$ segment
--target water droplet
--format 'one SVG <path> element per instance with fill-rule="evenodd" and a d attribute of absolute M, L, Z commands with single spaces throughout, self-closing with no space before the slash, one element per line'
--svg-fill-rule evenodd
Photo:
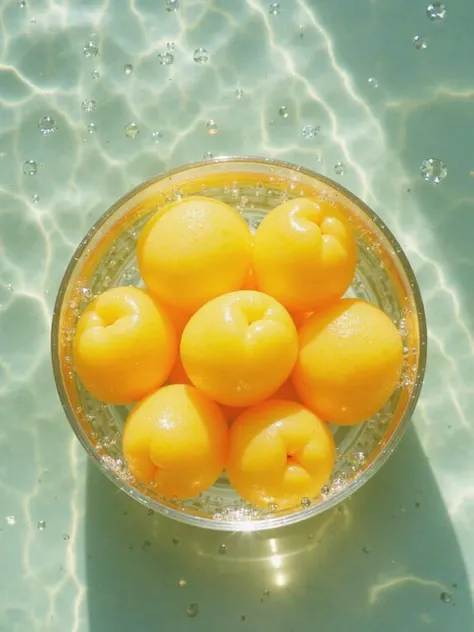
<path fill-rule="evenodd" d="M 402 336 L 406 336 L 407 334 L 407 321 L 405 318 L 401 318 L 399 324 L 399 331 Z"/>
<path fill-rule="evenodd" d="M 132 121 L 127 124 L 124 129 L 125 129 L 125 135 L 130 138 L 134 138 L 138 135 L 140 131 L 137 123 Z"/>
<path fill-rule="evenodd" d="M 40 200 L 40 196 L 37 194 L 33 194 L 32 196 L 32 200 L 36 205 Z"/>
<path fill-rule="evenodd" d="M 198 605 L 197 603 L 191 603 L 187 608 L 186 612 L 188 617 L 194 618 L 193 617 L 197 616 L 199 610 Z"/>
<path fill-rule="evenodd" d="M 285 119 L 288 118 L 289 114 L 286 106 L 281 106 L 278 111 L 278 112 L 281 117 Z"/>
<path fill-rule="evenodd" d="M 370 553 L 370 549 L 368 547 L 364 546 L 362 550 L 363 550 L 363 553 L 368 554 Z"/>
<path fill-rule="evenodd" d="M 86 112 L 91 112 L 95 111 L 97 106 L 95 101 L 91 99 L 84 99 L 82 102 L 82 109 Z"/>
<path fill-rule="evenodd" d="M 227 546 L 225 544 L 221 544 L 218 549 L 218 553 L 221 555 L 223 555 L 227 553 Z"/>
<path fill-rule="evenodd" d="M 29 160 L 24 162 L 23 169 L 23 173 L 26 175 L 31 176 L 36 175 L 37 171 L 37 165 L 36 161 L 32 160 Z"/>
<path fill-rule="evenodd" d="M 435 158 L 431 158 L 423 160 L 420 167 L 420 171 L 422 176 L 425 181 L 431 184 L 438 184 L 442 182 L 447 175 L 447 168 L 444 162 L 439 159 Z"/>
<path fill-rule="evenodd" d="M 6 517 L 6 523 L 10 526 L 12 526 L 16 524 L 16 520 L 15 516 L 11 515 L 10 515 Z"/>
<path fill-rule="evenodd" d="M 182 578 L 178 580 L 177 585 L 180 587 L 184 587 L 186 584 L 187 583 L 185 579 Z"/>
<path fill-rule="evenodd" d="M 426 11 L 428 17 L 431 21 L 435 21 L 442 20 L 446 17 L 447 11 L 445 3 L 435 2 L 436 3 L 431 3 L 427 6 Z"/>
<path fill-rule="evenodd" d="M 270 596 L 270 592 L 266 587 L 263 591 L 263 595 L 266 597 L 269 597 Z"/>
<path fill-rule="evenodd" d="M 89 43 L 86 43 L 83 49 L 83 53 L 85 58 L 94 58 L 98 56 L 99 54 L 99 49 L 97 44 L 91 41 L 87 42 Z"/>
<path fill-rule="evenodd" d="M 199 48 L 194 51 L 193 58 L 193 60 L 197 63 L 207 63 L 209 59 L 209 56 L 207 50 L 203 48 Z"/>
<path fill-rule="evenodd" d="M 177 546 L 179 543 L 179 539 L 175 537 L 173 537 L 172 540 L 173 545 Z"/>
<path fill-rule="evenodd" d="M 124 74 L 128 76 L 132 74 L 133 70 L 133 65 L 131 64 L 125 64 L 123 70 L 124 70 Z"/>
<path fill-rule="evenodd" d="M 271 512 L 276 512 L 278 509 L 278 504 L 274 503 L 269 503 L 268 508 Z"/>
<path fill-rule="evenodd" d="M 6 285 L 6 289 L 11 292 L 14 292 L 14 289 L 11 283 L 9 283 Z"/>
<path fill-rule="evenodd" d="M 334 168 L 336 175 L 343 175 L 345 172 L 346 167 L 344 163 L 340 162 L 338 162 L 334 167 Z"/>
<path fill-rule="evenodd" d="M 170 41 L 170 42 L 167 43 L 167 49 L 169 52 L 173 52 L 175 49 L 175 43 Z"/>
<path fill-rule="evenodd" d="M 302 135 L 305 140 L 309 140 L 313 139 L 318 135 L 320 131 L 320 127 L 312 124 L 307 124 L 303 126 L 302 131 Z"/>
<path fill-rule="evenodd" d="M 45 529 L 46 527 L 46 522 L 43 520 L 39 520 L 37 524 L 37 529 L 41 531 Z"/>
<path fill-rule="evenodd" d="M 38 127 L 43 135 L 47 136 L 57 131 L 56 121 L 50 116 L 45 116 L 40 119 L 38 123 Z"/>
<path fill-rule="evenodd" d="M 174 60 L 174 56 L 169 51 L 165 51 L 158 54 L 158 58 L 159 62 L 162 66 L 168 66 L 173 64 Z"/>
<path fill-rule="evenodd" d="M 279 14 L 281 9 L 279 3 L 274 2 L 269 5 L 269 14 L 272 15 L 277 15 Z"/>
<path fill-rule="evenodd" d="M 413 44 L 416 50 L 424 50 L 427 48 L 428 44 L 426 40 L 419 35 L 416 35 L 413 39 Z"/>
<path fill-rule="evenodd" d="M 374 77 L 370 77 L 367 81 L 369 87 L 374 89 L 378 88 L 378 81 Z"/>
<path fill-rule="evenodd" d="M 242 99 L 244 95 L 244 91 L 242 89 L 238 88 L 235 92 L 235 97 L 240 100 L 241 99 Z"/>
<path fill-rule="evenodd" d="M 153 133 L 152 131 L 152 138 L 157 144 L 160 143 L 161 139 L 163 138 L 163 134 L 162 133 L 158 131 L 154 131 Z"/>
<path fill-rule="evenodd" d="M 240 617 L 241 621 L 245 621 L 246 619 L 246 615 L 241 615 Z"/>
<path fill-rule="evenodd" d="M 301 500 L 301 505 L 303 508 L 307 508 L 311 506 L 311 501 L 309 498 L 305 497 L 304 496 Z"/>
<path fill-rule="evenodd" d="M 25 8 L 26 6 L 26 0 L 19 0 L 18 4 L 19 8 Z"/>
<path fill-rule="evenodd" d="M 97 125 L 94 123 L 92 122 L 87 125 L 87 130 L 89 134 L 92 134 L 97 132 Z"/>
<path fill-rule="evenodd" d="M 93 294 L 92 290 L 89 287 L 85 286 L 81 289 L 81 293 L 84 298 L 88 299 L 92 298 Z"/>
<path fill-rule="evenodd" d="M 450 593 L 446 592 L 441 592 L 440 597 L 441 601 L 446 604 L 450 604 L 452 601 L 452 596 Z"/>
<path fill-rule="evenodd" d="M 170 12 L 174 12 L 178 11 L 179 7 L 179 1 L 177 0 L 165 0 L 165 6 L 167 11 Z"/>
<path fill-rule="evenodd" d="M 93 79 L 98 79 L 100 76 L 100 74 L 98 70 L 93 70 L 91 73 L 92 80 Z"/>
<path fill-rule="evenodd" d="M 216 121 L 212 119 L 211 119 L 207 121 L 206 126 L 208 134 L 213 135 L 217 134 L 219 132 L 218 125 Z"/>
<path fill-rule="evenodd" d="M 65 534 L 67 533 L 63 534 L 63 536 L 62 536 L 64 541 L 68 541 L 70 538 L 69 534 Z"/>
<path fill-rule="evenodd" d="M 329 486 L 326 485 L 321 488 L 321 494 L 324 495 L 328 495 L 330 493 L 330 489 Z"/>

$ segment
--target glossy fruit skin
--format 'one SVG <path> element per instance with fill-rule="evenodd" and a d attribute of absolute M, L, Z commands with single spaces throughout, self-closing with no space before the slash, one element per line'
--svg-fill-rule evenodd
<path fill-rule="evenodd" d="M 170 385 L 162 388 L 143 400 L 133 408 L 126 422 L 123 437 L 123 452 L 131 474 L 139 481 L 147 485 L 151 483 L 156 492 L 167 497 L 190 498 L 209 488 L 216 481 L 226 462 L 228 443 L 228 430 L 227 423 L 218 405 L 213 402 L 192 385 Z"/>
<path fill-rule="evenodd" d="M 157 212 L 144 227 L 137 245 L 137 257 L 141 275 L 150 293 L 161 301 L 191 314 L 208 301 L 222 294 L 242 288 L 250 275 L 252 251 L 252 239 L 248 228 L 242 217 L 230 206 L 210 198 L 193 196 L 171 204 Z"/>
<path fill-rule="evenodd" d="M 104 292 L 88 305 L 78 321 L 73 346 L 73 357 L 75 369 L 84 385 L 91 394 L 103 401 L 115 404 L 123 404 L 137 401 L 155 390 L 165 382 L 176 359 L 178 343 L 176 334 L 165 308 L 151 298 L 145 291 L 132 287 L 117 287 Z"/>
<path fill-rule="evenodd" d="M 218 297 L 205 305 L 192 316 L 185 328 L 181 339 L 180 352 L 184 368 L 192 383 L 217 402 L 229 406 L 249 406 L 269 398 L 285 381 L 291 373 L 298 353 L 296 328 L 288 312 L 272 298 L 260 292 L 243 290 Z"/>
<path fill-rule="evenodd" d="M 253 269 L 258 289 L 272 296 L 291 312 L 312 312 L 340 298 L 351 284 L 357 264 L 357 249 L 354 234 L 343 210 L 339 205 L 320 200 L 305 198 L 298 198 L 283 203 L 270 212 L 263 220 L 257 230 L 254 239 Z"/>
<path fill-rule="evenodd" d="M 299 330 L 299 354 L 292 377 L 293 383 L 301 401 L 325 421 L 343 425 L 353 425 L 367 420 L 379 411 L 388 401 L 398 384 L 403 365 L 403 345 L 399 331 L 385 313 L 373 304 L 357 299 L 342 299 L 329 308 L 311 316 Z"/>
<path fill-rule="evenodd" d="M 302 500 L 317 497 L 328 482 L 334 467 L 336 452 L 334 440 L 326 424 L 313 413 L 299 403 L 283 400 L 272 399 L 244 411 L 234 422 L 229 433 L 229 456 L 226 469 L 231 483 L 242 497 L 260 507 L 266 508 L 275 504 L 281 509 L 301 506 Z"/>

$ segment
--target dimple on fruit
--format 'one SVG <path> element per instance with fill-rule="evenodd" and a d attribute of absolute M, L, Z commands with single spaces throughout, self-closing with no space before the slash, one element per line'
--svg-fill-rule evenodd
<path fill-rule="evenodd" d="M 242 289 L 250 274 L 252 250 L 251 235 L 243 218 L 230 206 L 213 199 L 195 196 L 174 203 L 157 212 L 144 228 L 137 244 L 137 257 L 141 275 L 149 291 L 163 302 L 192 313 L 208 301 L 224 293 Z"/>
<path fill-rule="evenodd" d="M 96 397 L 110 403 L 121 404 L 137 401 L 163 384 L 167 378 L 177 357 L 177 337 L 166 310 L 156 302 L 144 291 L 133 287 L 118 287 L 106 291 L 88 305 L 78 322 L 73 345 L 73 356 L 76 371 L 86 388 Z"/>
<path fill-rule="evenodd" d="M 356 268 L 357 258 L 356 242 L 350 225 L 339 206 L 325 201 L 305 198 L 299 198 L 282 203 L 265 217 L 258 228 L 254 237 L 254 252 L 253 267 L 258 289 L 272 296 L 280 302 L 291 312 L 304 312 L 313 311 L 341 297 L 350 285 Z"/>
<path fill-rule="evenodd" d="M 313 314 L 299 329 L 299 354 L 292 377 L 295 388 L 303 403 L 326 421 L 343 425 L 352 425 L 366 420 L 378 412 L 387 402 L 398 384 L 403 364 L 403 347 L 400 333 L 386 314 L 373 304 L 358 299 L 342 299 L 328 309 Z"/>
<path fill-rule="evenodd" d="M 207 303 L 191 317 L 183 332 L 180 349 L 183 366 L 192 383 L 217 402 L 229 406 L 249 406 L 268 398 L 284 383 L 292 371 L 298 353 L 296 328 L 288 312 L 274 299 L 260 292 L 243 290 L 221 296 Z"/>
<path fill-rule="evenodd" d="M 194 496 L 205 490 L 215 482 L 222 470 L 227 456 L 228 436 L 227 423 L 218 405 L 208 398 L 192 385 L 171 385 L 160 389 L 136 405 L 127 418 L 123 436 L 123 451 L 131 474 L 144 484 L 152 484 L 158 493 L 168 497 L 187 498 Z"/>
<path fill-rule="evenodd" d="M 276 399 L 268 401 L 246 410 L 236 419 L 229 432 L 229 456 L 227 464 L 227 473 L 232 484 L 242 497 L 258 506 L 268 508 L 269 505 L 277 505 L 279 509 L 299 506 L 304 498 L 313 498 L 319 495 L 322 487 L 328 483 L 334 466 L 336 451 L 334 440 L 327 426 L 312 412 L 299 403 Z"/>

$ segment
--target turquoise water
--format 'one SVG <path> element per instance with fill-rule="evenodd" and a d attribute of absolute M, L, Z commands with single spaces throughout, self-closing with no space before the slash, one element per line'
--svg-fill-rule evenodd
<path fill-rule="evenodd" d="M 169 11 L 161 0 L 120 2 L 32 0 L 0 2 L 0 436 L 0 632 L 123 632 L 133 629 L 259 630 L 270 624 L 275 630 L 376 631 L 422 630 L 464 632 L 473 628 L 472 577 L 474 570 L 474 445 L 472 236 L 474 229 L 474 120 L 472 76 L 474 4 L 448 0 L 446 18 L 431 22 L 426 13 L 427 0 L 407 2 L 380 0 L 280 0 L 280 12 L 271 16 L 267 0 L 180 0 L 177 12 Z M 424 392 L 408 434 L 384 469 L 347 503 L 318 519 L 277 532 L 243 536 L 201 532 L 152 515 L 113 488 L 86 459 L 68 426 L 55 393 L 49 359 L 49 327 L 56 290 L 71 253 L 94 220 L 132 186 L 169 167 L 208 155 L 259 154 L 293 161 L 332 177 L 353 191 L 383 217 L 405 248 L 422 287 L 429 322 L 430 356 Z M 419 170 L 423 159 L 442 159 L 448 175 L 437 185 L 424 182 Z M 201 47 L 208 51 L 208 62 L 195 62 L 192 54 Z M 302 135 L 306 124 L 321 127 L 312 139 Z M 416 34 L 427 40 L 427 48 L 417 50 L 412 41 Z"/>

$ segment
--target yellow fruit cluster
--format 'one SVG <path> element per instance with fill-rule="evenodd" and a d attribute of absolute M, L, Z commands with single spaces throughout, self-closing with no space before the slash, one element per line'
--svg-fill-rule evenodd
<path fill-rule="evenodd" d="M 128 416 L 123 435 L 123 453 L 131 472 L 141 483 L 152 484 L 161 495 L 188 499 L 212 485 L 225 467 L 234 489 L 253 504 L 264 507 L 274 503 L 283 509 L 300 504 L 302 499 L 315 497 L 330 478 L 335 462 L 335 444 L 327 423 L 351 425 L 372 417 L 388 400 L 398 384 L 403 362 L 402 343 L 397 329 L 382 311 L 365 301 L 341 298 L 351 284 L 357 264 L 357 244 L 342 207 L 317 199 L 295 199 L 280 205 L 264 218 L 253 239 L 243 218 L 232 207 L 208 197 L 189 197 L 159 210 L 145 226 L 137 244 L 137 260 L 146 291 L 131 287 L 114 288 L 103 293 L 88 306 L 79 321 L 73 347 L 75 368 L 86 388 L 98 398 L 114 404 L 138 402 Z"/>

